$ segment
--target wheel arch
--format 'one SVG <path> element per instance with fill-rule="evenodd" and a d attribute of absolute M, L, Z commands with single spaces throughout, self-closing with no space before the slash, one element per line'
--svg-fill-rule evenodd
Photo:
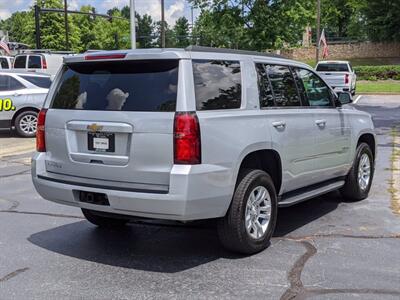
<path fill-rule="evenodd" d="M 357 148 L 360 143 L 364 143 L 368 144 L 372 152 L 374 160 L 375 160 L 376 156 L 376 141 L 374 133 L 366 132 L 361 134 L 360 135 L 357 142 Z"/>
<path fill-rule="evenodd" d="M 17 110 L 14 114 L 11 121 L 11 126 L 15 126 L 15 121 L 18 115 L 26 111 L 34 111 L 38 113 L 39 113 L 40 110 L 36 107 L 32 106 L 26 106 L 28 107 L 24 107 Z"/>
<path fill-rule="evenodd" d="M 236 185 L 240 178 L 240 171 L 244 169 L 259 169 L 264 171 L 268 173 L 271 177 L 274 183 L 274 185 L 278 196 L 282 186 L 282 163 L 281 158 L 279 154 L 275 149 L 260 149 L 251 151 L 246 154 L 242 159 L 238 168 L 236 179 Z"/>

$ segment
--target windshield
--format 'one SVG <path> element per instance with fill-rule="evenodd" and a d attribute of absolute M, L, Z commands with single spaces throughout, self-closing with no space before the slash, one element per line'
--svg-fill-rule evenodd
<path fill-rule="evenodd" d="M 63 67 L 62 75 L 55 92 L 51 107 L 59 109 L 102 110 L 125 111 L 175 111 L 177 94 L 178 70 L 179 60 L 150 60 L 146 61 L 88 62 L 70 64 Z"/>

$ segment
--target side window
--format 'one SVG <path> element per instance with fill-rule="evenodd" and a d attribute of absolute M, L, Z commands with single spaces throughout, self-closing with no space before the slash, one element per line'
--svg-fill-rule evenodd
<path fill-rule="evenodd" d="M 280 107 L 297 106 L 301 106 L 301 102 L 294 79 L 292 74 L 288 67 L 284 66 L 274 65 L 267 65 L 267 72 L 269 79 L 271 82 L 273 92 L 275 96 L 275 102 L 276 106 Z"/>
<path fill-rule="evenodd" d="M 9 65 L 7 59 L 3 57 L 4 58 L 0 58 L 0 64 L 2 69 L 9 69 Z"/>
<path fill-rule="evenodd" d="M 10 76 L 4 75 L 0 75 L 0 91 L 8 91 L 17 90 L 25 88 L 19 81 Z"/>
<path fill-rule="evenodd" d="M 305 96 L 308 101 L 310 106 L 332 107 L 332 99 L 329 87 L 315 74 L 308 70 L 299 68 L 295 68 L 296 73 L 300 80 L 303 85 Z"/>
<path fill-rule="evenodd" d="M 228 109 L 240 108 L 241 104 L 241 73 L 239 61 L 198 60 L 193 60 L 193 70 L 195 90 L 196 104 L 197 110 L 205 110 Z"/>
<path fill-rule="evenodd" d="M 23 56 L 17 56 L 15 59 L 14 64 L 14 68 L 26 68 L 26 57 L 28 56 L 24 55 L 21 55 Z"/>
<path fill-rule="evenodd" d="M 40 70 L 41 66 L 41 57 L 37 55 L 30 55 L 28 61 L 28 68 L 39 68 Z"/>
<path fill-rule="evenodd" d="M 256 69 L 258 77 L 258 83 L 259 95 L 260 107 L 262 108 L 269 107 L 273 107 L 275 106 L 274 101 L 274 99 L 271 87 L 266 70 L 265 65 L 264 65 L 260 63 L 256 64 Z"/>

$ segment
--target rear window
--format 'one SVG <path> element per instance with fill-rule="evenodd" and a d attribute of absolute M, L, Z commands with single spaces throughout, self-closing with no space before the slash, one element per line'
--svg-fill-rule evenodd
<path fill-rule="evenodd" d="M 321 64 L 318 64 L 316 71 L 327 72 L 348 72 L 348 66 L 347 64 L 333 63 L 331 64 L 325 63 Z"/>
<path fill-rule="evenodd" d="M 179 60 L 150 60 L 147 61 L 90 62 L 74 63 L 63 67 L 61 78 L 58 83 L 52 103 L 51 107 L 59 109 L 100 110 L 123 111 L 175 111 L 177 94 L 178 70 Z"/>
<path fill-rule="evenodd" d="M 197 110 L 205 110 L 228 109 L 240 108 L 241 104 L 241 74 L 239 61 L 200 60 L 193 60 L 193 68 L 195 89 L 196 105 Z"/>
<path fill-rule="evenodd" d="M 25 68 L 26 66 L 26 57 L 27 59 L 26 55 L 21 55 L 23 56 L 17 56 L 15 59 L 14 64 L 14 68 Z"/>
<path fill-rule="evenodd" d="M 50 87 L 51 83 L 50 77 L 46 77 L 30 76 L 19 76 L 22 78 L 39 87 L 48 89 Z"/>
<path fill-rule="evenodd" d="M 7 59 L 3 57 L 0 57 L 0 65 L 2 69 L 9 69 L 9 65 Z"/>
<path fill-rule="evenodd" d="M 41 56 L 35 55 L 34 56 L 30 55 L 28 61 L 28 68 L 41 68 Z"/>

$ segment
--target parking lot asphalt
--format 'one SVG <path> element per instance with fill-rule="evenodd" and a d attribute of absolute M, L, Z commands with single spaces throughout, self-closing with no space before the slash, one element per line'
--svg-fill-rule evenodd
<path fill-rule="evenodd" d="M 369 198 L 361 202 L 345 203 L 338 193 L 334 192 L 289 208 L 279 210 L 277 228 L 270 247 L 261 253 L 251 256 L 238 256 L 225 251 L 219 244 L 213 222 L 194 224 L 161 226 L 154 222 L 150 224 L 132 223 L 123 231 L 98 229 L 84 220 L 79 209 L 55 204 L 42 199 L 34 190 L 30 177 L 30 148 L 34 143 L 32 139 L 19 139 L 6 132 L 0 133 L 0 299 L 245 299 L 400 299 L 400 212 L 395 207 L 400 207 L 393 190 L 393 151 L 400 148 L 400 143 L 393 144 L 395 134 L 399 137 L 400 131 L 400 96 L 363 96 L 356 104 L 357 108 L 372 113 L 377 130 L 379 146 L 375 177 Z M 392 131 L 395 126 L 399 127 L 396 134 Z"/>

